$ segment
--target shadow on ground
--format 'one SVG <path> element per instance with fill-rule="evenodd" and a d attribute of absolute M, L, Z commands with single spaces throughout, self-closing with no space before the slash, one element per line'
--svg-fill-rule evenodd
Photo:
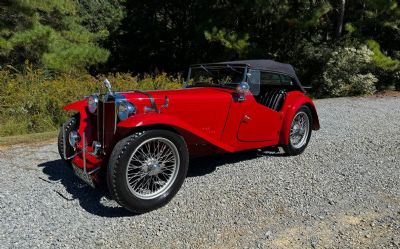
<path fill-rule="evenodd" d="M 276 151 L 274 148 L 267 148 L 263 151 L 257 150 L 251 150 L 234 153 L 224 154 L 217 154 L 210 156 L 202 157 L 191 159 L 188 172 L 187 177 L 194 177 L 206 175 L 211 173 L 217 169 L 217 167 L 225 165 L 253 159 L 260 157 L 267 157 L 271 156 L 276 157 L 286 157 L 287 155 Z"/>
<path fill-rule="evenodd" d="M 105 197 L 110 200 L 110 196 L 106 188 L 101 188 L 93 189 L 75 176 L 71 167 L 66 164 L 63 160 L 53 160 L 38 165 L 48 177 L 48 179 L 41 179 L 50 183 L 59 181 L 64 186 L 66 190 L 72 197 L 67 197 L 58 191 L 54 190 L 61 197 L 68 201 L 78 200 L 81 207 L 88 212 L 95 215 L 103 217 L 117 217 L 132 216 L 133 214 L 120 206 L 114 207 L 104 205 L 101 200 Z M 200 177 L 211 173 L 215 171 L 217 167 L 227 164 L 231 164 L 236 162 L 249 160 L 263 156 L 280 156 L 271 152 L 246 151 L 233 154 L 223 154 L 191 159 L 187 176 L 188 177 Z"/>
<path fill-rule="evenodd" d="M 47 174 L 49 180 L 41 179 L 50 182 L 59 181 L 64 186 L 66 190 L 72 197 L 67 197 L 55 190 L 61 197 L 68 201 L 78 200 L 81 207 L 88 212 L 95 215 L 103 217 L 117 217 L 132 216 L 133 214 L 121 207 L 114 207 L 106 206 L 100 201 L 104 197 L 111 198 L 105 188 L 94 189 L 86 184 L 75 176 L 71 167 L 66 164 L 63 160 L 55 160 L 43 163 L 37 166 L 42 168 L 43 173 Z"/>

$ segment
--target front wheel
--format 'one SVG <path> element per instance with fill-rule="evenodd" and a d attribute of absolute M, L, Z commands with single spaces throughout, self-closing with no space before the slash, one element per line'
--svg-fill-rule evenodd
<path fill-rule="evenodd" d="M 187 147 L 183 138 L 179 135 L 173 132 L 165 130 L 149 130 L 136 133 L 118 142 L 114 148 L 110 158 L 107 175 L 107 181 L 110 192 L 113 198 L 122 206 L 135 213 L 144 213 L 158 208 L 168 203 L 175 195 L 183 183 L 187 173 L 189 160 Z"/>
<path fill-rule="evenodd" d="M 304 105 L 299 108 L 294 116 L 290 127 L 289 136 L 289 141 L 288 145 L 284 146 L 285 153 L 288 155 L 299 155 L 304 151 L 308 144 L 311 136 L 312 128 L 312 115 L 310 109 Z"/>

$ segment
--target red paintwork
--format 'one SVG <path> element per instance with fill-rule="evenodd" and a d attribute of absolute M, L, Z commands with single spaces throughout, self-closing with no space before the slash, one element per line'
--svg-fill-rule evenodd
<path fill-rule="evenodd" d="M 250 149 L 287 144 L 289 140 L 289 130 L 292 118 L 299 107 L 305 104 L 309 106 L 313 113 L 313 129 L 319 129 L 319 122 L 315 107 L 311 99 L 306 96 L 300 91 L 292 91 L 288 92 L 283 108 L 278 112 L 257 103 L 250 92 L 246 93 L 246 100 L 242 102 L 235 101 L 236 91 L 227 89 L 208 87 L 201 88 L 189 88 L 177 90 L 148 91 L 154 98 L 160 113 L 154 112 L 144 113 L 144 106 L 150 106 L 150 101 L 144 93 L 132 92 L 121 93 L 127 100 L 136 105 L 137 113 L 126 120 L 118 123 L 116 131 L 114 144 L 121 139 L 131 133 L 136 129 L 157 125 L 167 126 L 179 132 L 184 138 L 190 150 L 193 154 L 197 151 L 205 151 L 210 154 L 214 151 L 229 152 L 235 152 Z M 82 136 L 84 129 L 87 134 L 93 134 L 87 122 L 86 99 L 68 105 L 63 109 L 80 111 L 80 123 L 79 132 Z M 88 170 L 101 164 L 101 160 L 88 156 L 87 166 Z M 200 145 L 215 148 L 214 150 L 191 149 Z M 82 158 L 78 156 L 73 159 L 75 164 L 82 167 Z M 160 108 L 164 103 L 165 95 L 169 98 L 169 108 Z M 90 147 L 93 138 L 87 135 Z"/>

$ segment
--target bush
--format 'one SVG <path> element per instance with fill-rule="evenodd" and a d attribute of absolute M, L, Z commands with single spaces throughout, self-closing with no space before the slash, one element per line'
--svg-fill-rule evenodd
<path fill-rule="evenodd" d="M 17 72 L 11 68 L 0 70 L 0 82 L 2 82 L 0 89 L 0 136 L 5 136 L 49 131 L 57 129 L 66 119 L 69 114 L 63 111 L 62 108 L 67 103 L 80 99 L 84 96 L 100 90 L 101 84 L 98 80 L 86 73 L 74 74 L 62 74 L 55 76 L 51 76 L 46 70 L 33 70 L 28 64 L 23 72 Z M 127 73 L 108 74 L 106 77 L 112 82 L 114 90 L 120 91 L 136 89 L 146 90 L 147 89 L 172 89 L 181 87 L 182 78 L 179 75 L 175 78 L 164 73 L 154 76 L 148 75 L 136 76 Z"/>
<path fill-rule="evenodd" d="M 320 92 L 316 95 L 326 97 L 330 96 L 334 97 L 349 96 L 373 94 L 376 91 L 375 84 L 378 80 L 373 74 L 369 72 L 372 64 L 372 60 L 373 52 L 365 46 L 358 47 L 360 48 L 348 47 L 343 48 L 339 47 L 330 53 L 330 58 L 325 66 L 320 84 Z"/>
<path fill-rule="evenodd" d="M 393 90 L 394 88 L 398 88 L 399 83 L 400 65 L 400 61 L 395 58 L 394 59 L 388 56 L 382 52 L 379 43 L 373 40 L 367 40 L 366 42 L 369 49 L 373 50 L 373 61 L 374 65 L 373 70 L 375 74 L 379 80 L 379 82 L 376 86 L 378 90 Z"/>
<path fill-rule="evenodd" d="M 393 74 L 393 77 L 396 83 L 395 84 L 395 90 L 396 90 L 400 91 L 400 70 L 396 72 Z"/>

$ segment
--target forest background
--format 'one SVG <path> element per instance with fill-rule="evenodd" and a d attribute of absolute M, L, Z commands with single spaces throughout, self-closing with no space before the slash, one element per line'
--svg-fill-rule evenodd
<path fill-rule="evenodd" d="M 231 0 L 192 0 L 136 0 L 132 1 L 114 0 L 0 0 L 0 137 L 56 130 L 65 119 L 67 114 L 61 110 L 63 105 L 96 91 L 101 86 L 96 76 L 100 74 L 108 78 L 117 90 L 132 89 L 168 89 L 181 87 L 188 64 L 241 59 L 271 59 L 294 65 L 303 84 L 311 86 L 307 93 L 316 98 L 366 95 L 385 90 L 400 90 L 400 1 L 392 0 Z"/>

